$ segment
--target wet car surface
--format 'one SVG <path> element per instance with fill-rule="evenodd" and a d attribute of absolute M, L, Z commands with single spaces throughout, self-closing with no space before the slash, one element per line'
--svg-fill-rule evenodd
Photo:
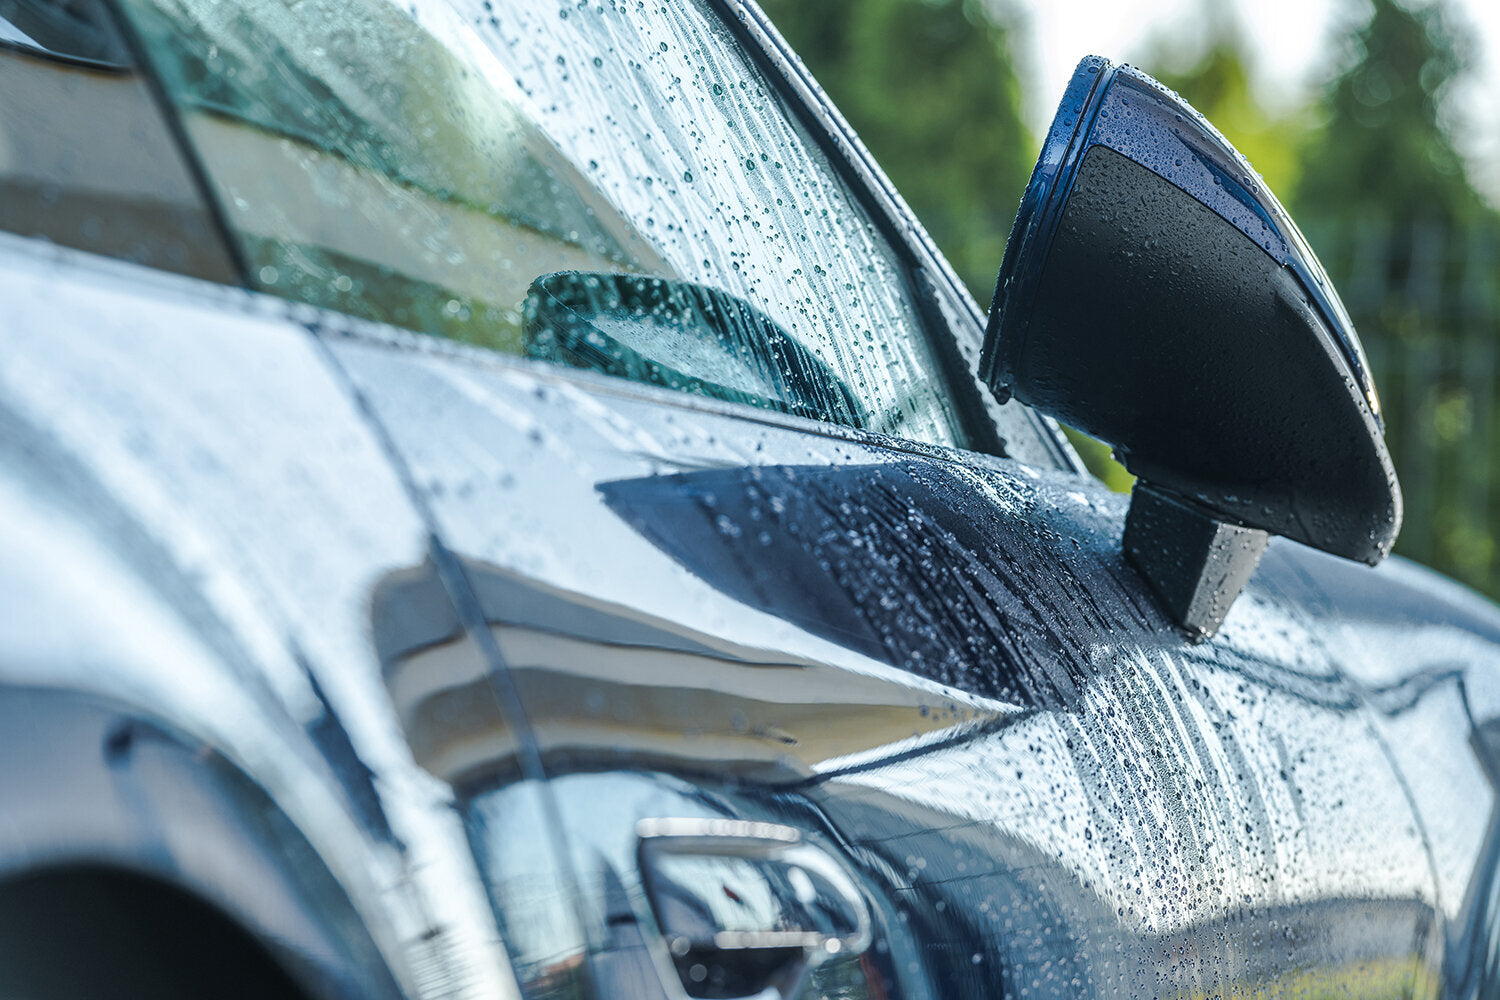
<path fill-rule="evenodd" d="M 1487 996 L 1497 988 L 1495 796 L 1500 611 L 1399 559 L 1372 570 L 1278 537 L 1210 639 L 1183 631 L 1123 547 L 1128 502 L 1081 474 L 1052 424 L 976 379 L 984 318 L 755 10 L 738 6 L 215 4 L 186 0 L 51 5 L 12 0 L 5 17 L 0 371 L 0 737 L 7 757 L 0 839 L 0 992 L 33 995 L 252 995 L 467 997 Z M 93 940 L 120 974 L 77 979 Z M 153 927 L 149 944 L 118 945 L 129 926 Z"/>

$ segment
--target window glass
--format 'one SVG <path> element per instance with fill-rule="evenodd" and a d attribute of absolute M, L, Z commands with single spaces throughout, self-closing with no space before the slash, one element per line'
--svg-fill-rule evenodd
<path fill-rule="evenodd" d="M 252 279 L 267 291 L 413 329 L 673 387 L 939 443 L 959 444 L 955 422 L 896 255 L 723 27 L 698 6 L 483 0 L 395 5 L 384 0 L 126 0 L 243 246 Z"/>
<path fill-rule="evenodd" d="M 235 281 L 234 271 L 187 168 L 147 86 L 131 68 L 129 58 L 100 4 L 83 0 L 0 0 L 0 228 L 75 247 L 220 281 Z"/>

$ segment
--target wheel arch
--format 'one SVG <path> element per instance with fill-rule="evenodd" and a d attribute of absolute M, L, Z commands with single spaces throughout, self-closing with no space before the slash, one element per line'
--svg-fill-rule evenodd
<path fill-rule="evenodd" d="M 0 686 L 0 802 L 6 805 L 0 820 L 0 995 L 57 996 L 250 996 L 245 988 L 279 986 L 275 994 L 310 1000 L 352 997 L 394 998 L 402 995 L 363 921 L 326 864 L 270 795 L 223 754 L 172 729 L 143 709 L 67 688 Z M 85 966 L 104 967 L 110 956 L 130 961 L 118 976 L 89 979 Z M 12 988 L 11 971 L 61 992 Z M 146 983 L 128 982 L 129 968 L 148 978 Z"/>

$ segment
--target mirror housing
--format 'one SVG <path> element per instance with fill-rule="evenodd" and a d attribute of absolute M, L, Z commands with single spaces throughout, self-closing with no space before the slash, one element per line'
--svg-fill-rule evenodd
<path fill-rule="evenodd" d="M 1143 572 L 1175 621 L 1198 638 L 1213 634 L 1273 533 L 1373 566 L 1391 550 L 1401 521 L 1401 495 L 1384 441 L 1379 402 L 1359 340 L 1328 278 L 1285 211 L 1238 152 L 1177 95 L 1138 70 L 1091 56 L 1080 62 L 1056 114 L 1012 229 L 989 318 L 980 374 L 1002 400 L 1011 396 L 1109 444 L 1138 481 L 1125 531 L 1125 555 Z"/>

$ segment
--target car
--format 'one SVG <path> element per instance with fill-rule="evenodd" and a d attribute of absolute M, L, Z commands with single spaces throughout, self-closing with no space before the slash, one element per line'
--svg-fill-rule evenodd
<path fill-rule="evenodd" d="M 816 84 L 749 0 L 0 0 L 0 827 L 0 993 L 9 996 L 858 998 L 1500 995 L 1500 609 L 1390 552 L 1402 513 L 1373 382 L 1337 296 L 1285 212 L 1229 144 L 1178 97 L 1131 68 L 1085 58 L 1064 97 L 1012 233 L 991 312 L 981 311 Z M 1109 441 L 1140 480 L 1128 499 L 1086 475 L 1055 419 Z"/>

